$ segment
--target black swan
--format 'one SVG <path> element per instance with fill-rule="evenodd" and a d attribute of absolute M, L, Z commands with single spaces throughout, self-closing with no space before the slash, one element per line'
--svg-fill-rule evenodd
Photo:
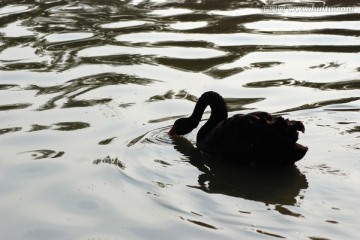
<path fill-rule="evenodd" d="M 207 106 L 211 107 L 211 115 L 207 122 L 201 127 L 197 135 L 197 147 L 203 154 L 212 158 L 225 160 L 230 162 L 258 167 L 265 166 L 269 166 L 290 165 L 303 158 L 306 153 L 308 148 L 297 143 L 298 137 L 298 131 L 304 132 L 305 128 L 302 122 L 298 121 L 291 121 L 280 116 L 273 116 L 266 112 L 255 112 L 247 114 L 237 114 L 229 118 L 226 104 L 223 98 L 216 92 L 210 91 L 205 93 L 198 99 L 191 117 L 177 119 L 168 134 L 171 136 L 176 135 L 184 135 L 190 132 L 197 127 Z"/>

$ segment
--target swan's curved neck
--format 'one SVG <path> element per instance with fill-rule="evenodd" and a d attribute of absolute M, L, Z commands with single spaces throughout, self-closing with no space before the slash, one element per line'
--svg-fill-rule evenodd
<path fill-rule="evenodd" d="M 202 126 L 197 135 L 197 145 L 199 146 L 211 129 L 215 127 L 218 123 L 224 120 L 228 117 L 226 105 L 222 97 L 218 93 L 210 91 L 203 94 L 198 100 L 192 114 L 189 118 L 196 126 L 198 125 L 207 106 L 210 106 L 211 110 L 211 115 L 207 122 Z"/>

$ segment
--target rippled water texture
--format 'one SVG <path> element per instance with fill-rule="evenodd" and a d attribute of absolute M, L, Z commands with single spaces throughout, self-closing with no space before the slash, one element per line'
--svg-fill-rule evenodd
<path fill-rule="evenodd" d="M 230 1 L 100 0 L 69 1 L 64 0 L 4 1 L 0 2 L 0 239 L 314 239 L 354 239 L 358 237 L 360 164 L 359 154 L 360 144 L 360 4 L 355 1 Z M 261 170 L 240 169 L 203 159 L 194 147 L 196 130 L 184 137 L 169 138 L 166 133 L 176 118 L 190 114 L 198 97 L 206 90 L 219 91 L 229 105 L 230 115 L 258 110 L 267 111 L 305 122 L 306 130 L 299 142 L 309 147 L 307 155 L 293 167 L 283 169 Z M 315 11 L 313 7 L 326 9 Z"/>

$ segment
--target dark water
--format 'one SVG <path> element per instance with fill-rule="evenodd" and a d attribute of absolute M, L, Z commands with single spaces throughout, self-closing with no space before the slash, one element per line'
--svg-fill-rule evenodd
<path fill-rule="evenodd" d="M 358 237 L 360 164 L 359 152 L 360 146 L 360 4 L 355 1 L 187 1 L 54 1 L 50 0 L 26 1 L 0 1 L 0 147 L 0 239 L 277 239 L 353 239 Z M 206 90 L 218 91 L 226 99 L 232 114 L 261 110 L 282 114 L 289 118 L 304 121 L 307 133 L 300 135 L 300 143 L 309 147 L 309 152 L 296 166 L 280 169 L 254 171 L 234 168 L 225 164 L 204 162 L 193 147 L 196 131 L 182 138 L 170 139 L 166 134 L 175 119 L 191 112 L 198 97 Z"/>

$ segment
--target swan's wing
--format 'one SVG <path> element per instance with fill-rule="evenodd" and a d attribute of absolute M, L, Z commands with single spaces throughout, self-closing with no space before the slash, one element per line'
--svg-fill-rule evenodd
<path fill-rule="evenodd" d="M 257 112 L 244 115 L 235 115 L 220 123 L 208 134 L 201 147 L 201 150 L 213 156 L 231 161 L 247 163 L 278 165 L 290 164 L 299 160 L 305 155 L 307 148 L 297 143 L 298 137 L 298 131 L 304 131 L 304 125 L 298 121 L 290 121 L 280 117 L 276 117 L 264 112 Z"/>

